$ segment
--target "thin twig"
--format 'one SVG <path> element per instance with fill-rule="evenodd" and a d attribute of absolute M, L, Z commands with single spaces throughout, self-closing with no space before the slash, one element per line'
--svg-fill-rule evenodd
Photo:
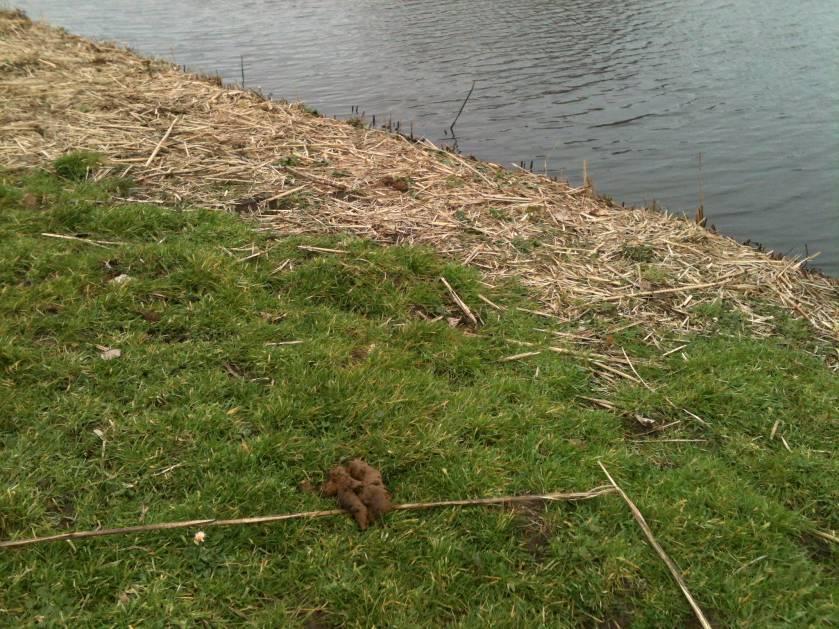
<path fill-rule="evenodd" d="M 306 186 L 305 184 L 281 192 L 264 200 L 262 203 L 266 205 L 272 202 L 288 196 L 305 188 Z"/>
<path fill-rule="evenodd" d="M 475 87 L 476 81 L 473 80 L 472 85 L 457 114 L 449 129 L 454 136 L 454 129 L 455 125 L 463 111 Z"/>
<path fill-rule="evenodd" d="M 467 304 L 462 300 L 447 281 L 444 277 L 440 277 L 441 282 L 445 285 L 452 298 L 464 314 L 476 328 L 478 325 L 478 320 L 469 308 Z"/>
<path fill-rule="evenodd" d="M 496 304 L 490 300 L 486 297 L 479 293 L 478 298 L 485 303 L 496 310 L 502 311 L 506 309 Z"/>
<path fill-rule="evenodd" d="M 637 434 L 639 437 L 662 432 L 667 429 L 683 422 L 681 420 L 677 420 L 660 426 L 655 426 L 650 430 L 643 432 Z M 640 442 L 647 443 L 656 440 L 639 440 Z M 636 415 L 636 419 L 641 416 Z"/>
<path fill-rule="evenodd" d="M 47 237 L 82 242 L 103 248 L 109 248 L 108 245 L 115 245 L 124 244 L 124 243 L 109 241 L 100 241 L 68 235 L 48 233 L 41 233 L 42 236 Z"/>
<path fill-rule="evenodd" d="M 609 366 L 599 361 L 593 360 L 592 359 L 591 363 L 604 370 L 634 382 L 641 384 L 641 381 L 634 377 L 622 371 L 615 368 Z"/>
<path fill-rule="evenodd" d="M 455 153 L 451 153 L 449 157 L 453 158 L 464 166 L 472 172 L 477 175 L 487 183 L 492 186 L 500 188 L 500 184 L 493 182 L 489 179 L 482 173 L 474 167 L 469 164 Z"/>
<path fill-rule="evenodd" d="M 167 467 L 156 472 L 152 473 L 152 476 L 156 476 L 163 475 L 185 465 L 184 463 L 177 463 Z"/>
<path fill-rule="evenodd" d="M 728 275 L 717 281 L 699 284 L 688 285 L 671 288 L 636 292 L 627 294 L 608 296 L 598 300 L 602 302 L 617 301 L 624 299 L 674 293 L 707 288 L 722 285 L 731 281 L 744 273 L 741 271 L 736 271 Z"/>
<path fill-rule="evenodd" d="M 706 427 L 710 427 L 710 426 L 707 422 L 697 415 L 691 412 L 684 408 L 682 408 L 683 411 L 701 424 Z"/>
<path fill-rule="evenodd" d="M 143 167 L 148 167 L 154 159 L 159 151 L 163 144 L 169 136 L 173 128 L 178 120 L 179 116 L 175 116 L 167 130 L 164 135 L 155 147 L 153 151 L 145 163 Z"/>
<path fill-rule="evenodd" d="M 839 537 L 832 534 L 824 531 L 814 530 L 813 534 L 827 541 L 835 543 L 839 543 Z"/>
<path fill-rule="evenodd" d="M 244 262 L 261 256 L 266 254 L 268 252 L 264 251 L 257 251 L 247 256 L 240 259 L 237 259 L 237 262 Z"/>
<path fill-rule="evenodd" d="M 639 525 L 650 543 L 668 568 L 694 612 L 703 629 L 711 629 L 711 626 L 698 604 L 691 594 L 677 566 L 658 543 L 644 517 L 637 507 L 611 476 L 601 461 L 597 462 L 614 488 L 628 505 L 636 521 Z"/>
<path fill-rule="evenodd" d="M 787 441 L 784 437 L 782 433 L 778 435 L 787 451 L 792 452 L 792 451 Z"/>
<path fill-rule="evenodd" d="M 505 357 L 499 359 L 499 362 L 505 362 L 518 360 L 534 356 L 541 354 L 541 351 L 536 351 L 532 352 L 526 352 Z"/>
<path fill-rule="evenodd" d="M 601 407 L 609 410 L 613 410 L 616 408 L 615 405 L 607 400 L 596 398 L 589 397 L 585 396 L 576 396 L 582 399 L 589 401 Z"/>
<path fill-rule="evenodd" d="M 521 307 L 516 307 L 517 311 L 523 312 L 547 318 L 558 319 L 558 316 L 548 312 L 534 310 Z"/>
<path fill-rule="evenodd" d="M 0 541 L 0 548 L 15 548 L 48 542 L 136 533 L 197 527 L 205 528 L 227 526 L 262 524 L 299 519 L 312 519 L 347 514 L 342 509 L 327 510 L 221 520 L 212 518 L 105 529 L 71 532 L 48 536 L 16 540 Z M 611 486 L 603 485 L 584 492 L 557 492 L 545 494 L 457 500 L 420 503 L 407 503 L 393 506 L 393 511 L 407 511 L 460 506 L 496 505 L 540 501 L 574 501 L 592 499 L 615 491 Z"/>
<path fill-rule="evenodd" d="M 687 344 L 683 344 L 664 353 L 660 356 L 664 357 L 668 356 L 687 347 Z"/>
<path fill-rule="evenodd" d="M 302 245 L 298 245 L 298 249 L 305 251 L 314 252 L 329 253 L 340 254 L 344 254 L 349 253 L 345 250 L 327 248 L 314 246 Z"/>
<path fill-rule="evenodd" d="M 636 443 L 641 443 L 645 444 L 654 443 L 684 443 L 703 442 L 707 442 L 707 439 L 691 439 L 673 438 L 668 439 L 658 439 L 636 440 L 631 440 L 631 442 Z"/>
<path fill-rule="evenodd" d="M 625 358 L 627 363 L 633 372 L 644 386 L 651 391 L 655 390 L 647 383 L 643 379 L 637 371 L 632 363 L 629 358 L 629 357 L 623 348 L 620 348 Z"/>
<path fill-rule="evenodd" d="M 732 574 L 737 574 L 749 567 L 767 558 L 769 555 L 763 555 L 754 559 L 743 564 L 736 569 Z"/>
<path fill-rule="evenodd" d="M 270 275 L 273 275 L 281 271 L 287 266 L 288 266 L 291 261 L 290 257 L 289 259 L 287 259 L 279 266 L 272 271 L 271 271 Z"/>

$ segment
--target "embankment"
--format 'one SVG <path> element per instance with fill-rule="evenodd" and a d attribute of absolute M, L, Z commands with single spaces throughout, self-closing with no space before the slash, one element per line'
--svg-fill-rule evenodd
<path fill-rule="evenodd" d="M 720 304 L 738 313 L 756 335 L 771 335 L 778 310 L 807 321 L 817 336 L 834 344 L 839 338 L 839 289 L 835 280 L 803 272 L 798 260 L 778 260 L 679 218 L 646 209 L 623 209 L 593 195 L 591 191 L 437 149 L 429 141 L 413 142 L 400 135 L 313 115 L 301 106 L 268 100 L 256 93 L 221 85 L 220 81 L 188 73 L 166 62 L 144 58 L 118 46 L 93 42 L 6 11 L 0 18 L 0 166 L 11 170 L 41 165 L 71 150 L 87 149 L 103 154 L 108 162 L 95 176 L 125 175 L 137 184 L 131 198 L 149 203 L 184 204 L 251 214 L 264 229 L 290 234 L 347 232 L 382 243 L 410 243 L 430 246 L 448 257 L 480 269 L 488 283 L 514 276 L 531 289 L 549 317 L 573 322 L 591 312 L 604 312 L 654 331 L 702 329 L 697 310 Z"/>

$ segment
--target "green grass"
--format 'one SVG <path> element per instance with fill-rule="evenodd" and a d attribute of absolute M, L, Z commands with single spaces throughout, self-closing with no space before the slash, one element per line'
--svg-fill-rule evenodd
<path fill-rule="evenodd" d="M 806 350 L 806 334 L 783 320 L 776 340 L 752 340 L 721 307 L 706 314 L 720 322 L 717 335 L 687 337 L 687 348 L 664 359 L 632 329 L 614 335 L 654 391 L 632 384 L 605 387 L 578 359 L 549 352 L 518 362 L 497 359 L 526 350 L 506 339 L 549 344 L 545 322 L 513 307 L 536 308 L 519 286 L 485 287 L 473 271 L 447 262 L 428 251 L 337 237 L 300 239 L 257 235 L 246 222 L 224 214 L 112 203 L 126 183 L 33 173 L 0 176 L 0 536 L 15 538 L 79 529 L 206 517 L 231 517 L 330 508 L 329 501 L 296 488 L 304 478 L 316 483 L 334 462 L 359 455 L 378 465 L 399 502 L 587 489 L 605 482 L 597 463 L 601 459 L 644 513 L 658 539 L 680 566 L 694 595 L 719 626 L 825 626 L 837 620 L 837 549 L 811 532 L 839 528 L 836 457 L 838 378 Z M 348 518 L 208 530 L 205 545 L 192 544 L 192 531 L 161 532 L 0 551 L 0 624 L 76 626 L 246 623 L 268 626 L 614 626 L 690 626 L 691 610 L 617 495 L 576 504 L 552 504 L 543 510 L 467 509 L 392 513 L 384 525 L 360 534 Z M 438 278 L 444 276 L 485 322 L 476 335 L 445 320 L 459 315 Z M 676 424 L 660 436 L 702 442 L 655 442 L 641 435 L 634 414 Z M 105 245 L 43 237 L 44 232 L 124 244 Z M 345 255 L 307 253 L 299 244 L 345 249 Z M 602 411 L 579 396 L 610 399 L 617 410 Z M 102 361 L 99 346 L 120 348 L 121 358 Z M 509 308 L 502 314 L 484 306 L 477 293 Z M 243 262 L 252 245 L 265 254 Z M 608 329 L 608 319 L 587 322 Z"/>
<path fill-rule="evenodd" d="M 54 165 L 55 172 L 58 176 L 71 181 L 84 181 L 92 170 L 102 162 L 102 156 L 96 153 L 87 151 L 71 153 L 55 160 Z"/>

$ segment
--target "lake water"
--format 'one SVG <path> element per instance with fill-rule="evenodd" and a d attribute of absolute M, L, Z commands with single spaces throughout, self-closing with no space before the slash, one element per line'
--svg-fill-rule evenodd
<path fill-rule="evenodd" d="M 139 0 L 12 0 L 33 18 L 44 19 L 80 34 L 123 42 L 141 51 L 240 82 L 242 56 L 246 85 L 288 100 L 302 100 L 328 115 L 348 116 L 355 105 L 381 123 L 391 118 L 440 143 L 472 84 L 477 84 L 456 127 L 460 150 L 502 164 L 520 161 L 578 183 L 586 159 L 598 190 L 628 203 L 658 202 L 674 211 L 693 214 L 703 189 L 706 216 L 722 231 L 743 240 L 749 238 L 787 254 L 822 251 L 815 265 L 839 276 L 839 4 L 836 0 L 517 0 L 352 0 Z"/>

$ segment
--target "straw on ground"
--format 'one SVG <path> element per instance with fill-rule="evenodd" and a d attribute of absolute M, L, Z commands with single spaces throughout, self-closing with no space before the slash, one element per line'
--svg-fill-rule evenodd
<path fill-rule="evenodd" d="M 304 107 L 268 100 L 252 91 L 222 86 L 219 80 L 186 73 L 169 63 L 144 58 L 114 45 L 92 42 L 6 13 L 0 45 L 5 71 L 0 86 L 0 166 L 23 169 L 83 147 L 106 155 L 108 166 L 97 171 L 97 178 L 115 174 L 132 177 L 139 186 L 134 198 L 150 203 L 177 202 L 254 214 L 265 229 L 289 234 L 347 232 L 380 242 L 430 245 L 450 258 L 479 268 L 491 284 L 514 275 L 538 295 L 547 314 L 571 323 L 591 312 L 610 309 L 615 318 L 644 324 L 655 342 L 669 329 L 688 331 L 703 327 L 696 308 L 720 300 L 741 314 L 757 334 L 772 334 L 773 316 L 760 310 L 760 303 L 779 307 L 807 321 L 818 335 L 833 342 L 839 339 L 839 302 L 835 280 L 802 272 L 803 261 L 777 260 L 685 220 L 647 209 L 625 209 L 592 195 L 590 190 L 442 151 L 428 141 L 415 143 L 400 135 L 313 116 Z"/>

